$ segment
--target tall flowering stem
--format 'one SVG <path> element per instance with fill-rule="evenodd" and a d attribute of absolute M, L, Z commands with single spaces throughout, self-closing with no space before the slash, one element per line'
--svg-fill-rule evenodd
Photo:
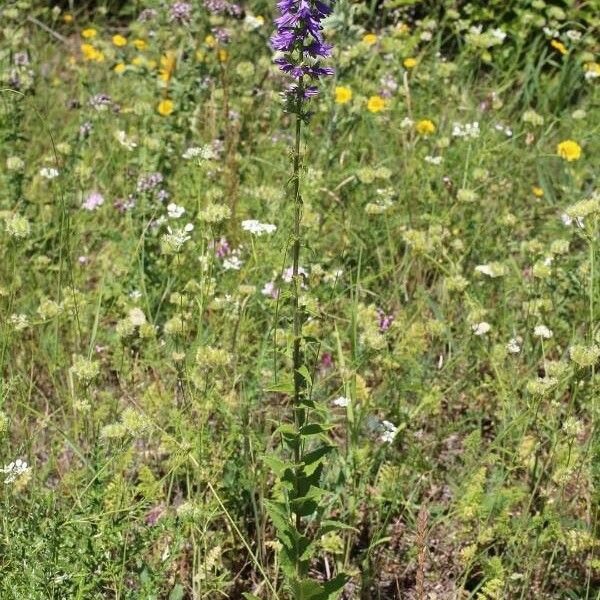
<path fill-rule="evenodd" d="M 276 529 L 281 546 L 281 565 L 288 591 L 294 599 L 327 600 L 338 596 L 347 579 L 342 572 L 327 581 L 314 580 L 309 577 L 309 565 L 319 550 L 318 543 L 322 536 L 333 530 L 343 528 L 342 524 L 323 518 L 325 490 L 321 488 L 324 460 L 333 447 L 327 434 L 329 428 L 316 416 L 327 411 L 320 411 L 308 392 L 312 387 L 310 373 L 305 361 L 303 329 L 304 313 L 300 301 L 302 285 L 299 263 L 302 244 L 301 149 L 302 125 L 309 122 L 309 101 L 319 93 L 316 84 L 319 78 L 333 74 L 333 68 L 322 66 L 321 60 L 330 56 L 332 47 L 324 42 L 322 20 L 331 13 L 331 6 L 319 0 L 280 0 L 277 5 L 281 15 L 274 21 L 278 29 L 271 39 L 272 47 L 278 53 L 274 61 L 291 80 L 285 92 L 286 110 L 295 116 L 295 137 L 292 153 L 292 173 L 289 183 L 290 198 L 294 204 L 294 220 L 292 232 L 292 281 L 291 298 L 293 326 L 293 381 L 275 388 L 292 396 L 294 418 L 293 423 L 283 423 L 279 429 L 283 443 L 292 457 L 287 462 L 274 457 L 265 457 L 278 479 L 277 489 L 283 492 L 276 499 L 267 503 L 267 508 Z"/>

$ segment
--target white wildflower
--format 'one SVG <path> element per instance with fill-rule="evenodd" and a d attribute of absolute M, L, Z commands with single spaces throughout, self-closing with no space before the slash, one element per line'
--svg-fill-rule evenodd
<path fill-rule="evenodd" d="M 257 220 L 251 219 L 242 221 L 241 225 L 244 230 L 249 232 L 254 235 L 260 236 L 264 234 L 270 234 L 275 232 L 277 228 L 275 224 L 262 223 Z"/>
<path fill-rule="evenodd" d="M 114 134 L 115 138 L 120 144 L 122 146 L 129 151 L 131 151 L 137 147 L 137 142 L 132 138 L 127 135 L 125 131 L 121 130 L 117 130 Z"/>
<path fill-rule="evenodd" d="M 511 338 L 507 344 L 506 348 L 509 353 L 513 354 L 517 354 L 521 352 L 521 350 L 522 338 L 518 337 L 514 338 Z"/>
<path fill-rule="evenodd" d="M 491 329 L 491 325 L 487 322 L 483 321 L 472 325 L 472 330 L 474 334 L 474 335 L 481 336 L 487 334 Z"/>
<path fill-rule="evenodd" d="M 547 339 L 551 339 L 553 336 L 553 332 L 547 326 L 543 325 L 537 325 L 534 329 L 534 336 L 540 338 Z"/>
<path fill-rule="evenodd" d="M 40 169 L 39 174 L 42 177 L 50 180 L 55 178 L 59 176 L 59 172 L 56 168 L 48 167 L 44 167 Z"/>
<path fill-rule="evenodd" d="M 3 473 L 7 475 L 4 481 L 5 484 L 9 484 L 13 482 L 18 478 L 30 471 L 31 467 L 28 466 L 27 462 L 20 459 L 18 459 L 15 461 L 10 463 L 6 466 L 0 470 Z"/>
<path fill-rule="evenodd" d="M 172 219 L 177 219 L 181 217 L 185 212 L 185 208 L 172 202 L 167 205 L 167 209 L 168 217 Z"/>
<path fill-rule="evenodd" d="M 381 423 L 382 432 L 379 439 L 383 443 L 392 443 L 399 429 L 392 423 L 384 419 Z"/>
<path fill-rule="evenodd" d="M 340 396 L 332 401 L 332 405 L 339 407 L 346 407 L 348 406 L 350 402 L 349 398 L 348 398 L 344 396 Z"/>
<path fill-rule="evenodd" d="M 434 156 L 427 155 L 424 159 L 427 163 L 438 166 L 442 163 L 442 156 Z"/>

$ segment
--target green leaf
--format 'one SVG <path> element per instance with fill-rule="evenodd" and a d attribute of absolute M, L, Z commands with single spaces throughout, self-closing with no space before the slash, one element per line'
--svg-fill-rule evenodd
<path fill-rule="evenodd" d="M 322 433 L 326 433 L 326 432 L 333 427 L 324 428 L 321 424 L 317 423 L 308 423 L 302 427 L 299 431 L 300 435 L 304 436 L 317 435 Z"/>
<path fill-rule="evenodd" d="M 261 600 L 260 597 L 248 592 L 243 592 L 243 597 L 247 600 Z"/>
<path fill-rule="evenodd" d="M 339 593 L 350 579 L 348 575 L 344 573 L 339 573 L 332 579 L 328 581 L 324 584 L 325 593 L 328 594 L 324 597 L 328 600 L 332 599 L 338 596 Z"/>
<path fill-rule="evenodd" d="M 172 589 L 169 595 L 168 600 L 183 600 L 185 591 L 183 586 L 179 583 L 177 583 Z"/>
<path fill-rule="evenodd" d="M 312 379 L 310 374 L 306 365 L 302 365 L 297 371 L 302 377 L 307 387 L 311 387 L 312 385 Z"/>
<path fill-rule="evenodd" d="M 277 457 L 272 455 L 263 455 L 263 462 L 274 472 L 276 476 L 280 478 L 284 478 L 288 470 L 291 470 L 293 472 L 295 466 L 294 463 L 284 461 Z"/>
<path fill-rule="evenodd" d="M 268 387 L 264 389 L 265 392 L 280 393 L 288 395 L 293 395 L 294 391 L 294 387 L 293 382 L 289 381 L 284 381 L 277 383 L 275 383 Z"/>
<path fill-rule="evenodd" d="M 359 530 L 351 526 L 336 520 L 325 520 L 321 522 L 321 526 L 319 530 L 319 535 L 323 535 L 332 531 L 341 530 L 350 530 L 360 534 Z"/>
<path fill-rule="evenodd" d="M 324 445 L 320 447 L 307 453 L 303 457 L 303 462 L 305 466 L 309 466 L 318 461 L 322 460 L 327 454 L 336 447 L 332 445 Z"/>

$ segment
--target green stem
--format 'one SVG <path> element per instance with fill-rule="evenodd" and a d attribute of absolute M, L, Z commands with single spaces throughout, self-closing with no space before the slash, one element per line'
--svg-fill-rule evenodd
<path fill-rule="evenodd" d="M 293 367 L 294 395 L 293 399 L 295 424 L 298 433 L 304 422 L 304 410 L 301 405 L 304 379 L 300 372 L 302 364 L 301 343 L 302 323 L 299 305 L 300 290 L 299 263 L 301 244 L 301 230 L 302 200 L 300 192 L 300 156 L 301 128 L 302 120 L 299 107 L 296 117 L 295 138 L 293 157 L 293 187 L 294 209 L 293 239 L 292 256 L 293 263 L 292 270 L 292 282 L 293 342 Z M 297 465 L 301 464 L 302 456 L 301 438 L 299 436 L 294 451 L 294 457 Z M 300 531 L 301 521 L 301 516 L 296 513 L 296 528 Z M 299 95 L 303 93 L 302 79 L 299 83 Z"/>

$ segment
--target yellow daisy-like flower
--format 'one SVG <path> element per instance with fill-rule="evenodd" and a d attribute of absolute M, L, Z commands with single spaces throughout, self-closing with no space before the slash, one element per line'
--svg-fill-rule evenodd
<path fill-rule="evenodd" d="M 214 48 L 217 44 L 216 38 L 212 35 L 210 34 L 205 37 L 204 42 L 209 48 Z"/>
<path fill-rule="evenodd" d="M 163 116 L 169 116 L 173 112 L 174 108 L 174 103 L 169 99 L 165 99 L 158 103 L 157 109 L 158 113 Z"/>
<path fill-rule="evenodd" d="M 63 22 L 67 24 L 73 23 L 74 19 L 73 15 L 69 13 L 65 13 L 62 18 Z"/>
<path fill-rule="evenodd" d="M 139 67 L 143 66 L 146 62 L 145 58 L 143 56 L 137 55 L 139 56 L 136 56 L 132 59 L 131 64 L 137 67 Z"/>
<path fill-rule="evenodd" d="M 407 69 L 412 69 L 418 65 L 417 61 L 415 58 L 409 57 L 410 58 L 406 58 L 403 62 L 403 66 Z"/>
<path fill-rule="evenodd" d="M 83 56 L 85 61 L 103 62 L 105 58 L 103 53 L 97 49 L 92 45 L 88 43 L 83 43 L 80 47 Z"/>
<path fill-rule="evenodd" d="M 370 33 L 363 35 L 362 42 L 370 46 L 376 44 L 378 39 L 376 34 Z"/>
<path fill-rule="evenodd" d="M 112 37 L 112 42 L 115 46 L 119 47 L 123 47 L 127 45 L 127 39 L 123 36 L 119 34 L 117 34 Z"/>
<path fill-rule="evenodd" d="M 385 109 L 386 105 L 385 101 L 382 97 L 378 95 L 374 95 L 369 98 L 367 104 L 367 108 L 371 113 L 377 113 Z"/>
<path fill-rule="evenodd" d="M 135 39 L 133 42 L 134 47 L 139 51 L 143 51 L 143 50 L 147 49 L 148 45 L 146 41 L 142 39 Z"/>
<path fill-rule="evenodd" d="M 344 104 L 350 101 L 353 95 L 351 89 L 347 87 L 341 86 L 336 86 L 335 91 L 335 102 L 338 104 Z"/>
<path fill-rule="evenodd" d="M 563 55 L 567 55 L 568 51 L 565 45 L 561 42 L 559 40 L 553 39 L 551 42 L 551 46 Z"/>
<path fill-rule="evenodd" d="M 415 129 L 419 135 L 427 136 L 435 133 L 436 129 L 435 124 L 431 120 L 427 119 L 423 119 L 418 121 L 417 121 L 415 125 Z"/>
<path fill-rule="evenodd" d="M 113 71 L 118 74 L 122 74 L 125 70 L 126 69 L 126 65 L 123 63 L 118 63 L 118 64 L 114 66 Z"/>
<path fill-rule="evenodd" d="M 195 54 L 195 57 L 198 62 L 204 62 L 206 58 L 206 52 L 200 49 L 198 49 Z"/>
<path fill-rule="evenodd" d="M 91 39 L 97 36 L 97 30 L 93 28 L 85 28 L 81 33 L 82 37 L 86 39 Z"/>
<path fill-rule="evenodd" d="M 581 157 L 582 151 L 581 147 L 576 141 L 570 140 L 566 140 L 561 142 L 557 145 L 556 152 L 558 156 L 559 156 L 568 162 L 576 161 Z"/>
<path fill-rule="evenodd" d="M 229 59 L 229 55 L 228 51 L 224 49 L 220 49 L 218 52 L 218 60 L 221 62 L 225 62 Z"/>
<path fill-rule="evenodd" d="M 544 196 L 544 192 L 542 188 L 538 186 L 533 186 L 532 188 L 532 192 L 535 197 L 537 198 L 541 198 Z"/>

